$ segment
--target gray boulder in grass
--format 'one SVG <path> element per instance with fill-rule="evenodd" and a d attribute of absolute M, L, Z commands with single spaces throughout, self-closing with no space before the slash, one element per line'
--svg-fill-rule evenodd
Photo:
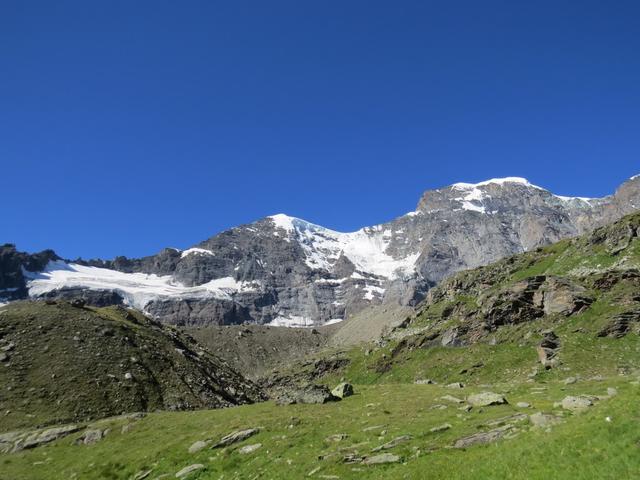
<path fill-rule="evenodd" d="M 354 392 L 353 386 L 350 383 L 342 382 L 333 389 L 331 393 L 335 396 L 341 398 L 352 396 Z"/>
<path fill-rule="evenodd" d="M 482 393 L 471 395 L 466 399 L 468 403 L 475 407 L 484 407 L 494 405 L 499 405 L 508 403 L 506 399 L 503 395 L 491 392 L 482 392 Z"/>

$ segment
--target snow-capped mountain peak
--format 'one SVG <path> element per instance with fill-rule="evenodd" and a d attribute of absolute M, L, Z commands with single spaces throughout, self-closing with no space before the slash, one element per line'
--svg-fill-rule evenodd
<path fill-rule="evenodd" d="M 139 259 L 117 258 L 111 261 L 63 262 L 52 252 L 41 255 L 37 261 L 6 246 L 9 265 L 26 265 L 25 271 L 13 272 L 1 286 L 0 299 L 21 299 L 20 295 L 74 297 L 80 295 L 93 304 L 126 303 L 170 323 L 271 323 L 279 325 L 318 325 L 343 319 L 371 305 L 387 302 L 414 304 L 423 298 L 428 288 L 454 272 L 490 263 L 504 257 L 579 234 L 617 219 L 640 207 L 640 183 L 635 175 L 611 196 L 595 199 L 558 196 L 519 177 L 498 178 L 476 183 L 459 183 L 424 193 L 415 210 L 388 222 L 347 233 L 340 232 L 285 214 L 273 215 L 253 223 L 228 230 L 186 250 L 164 249 L 156 255 Z"/>

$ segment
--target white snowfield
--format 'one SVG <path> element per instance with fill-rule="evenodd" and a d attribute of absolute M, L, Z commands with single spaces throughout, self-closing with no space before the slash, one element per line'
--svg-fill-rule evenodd
<path fill-rule="evenodd" d="M 304 328 L 308 328 L 316 326 L 313 321 L 308 318 L 301 316 L 291 316 L 287 317 L 281 316 L 268 323 L 269 326 L 283 327 Z M 343 321 L 343 318 L 334 318 L 336 319 L 331 319 L 324 323 L 323 326 L 335 324 Z"/>
<path fill-rule="evenodd" d="M 80 288 L 99 291 L 112 291 L 118 293 L 123 299 L 124 303 L 143 312 L 148 302 L 169 299 L 202 299 L 213 298 L 230 300 L 234 292 L 258 290 L 260 286 L 258 282 L 237 282 L 231 277 L 216 279 L 202 285 L 191 287 L 187 287 L 173 282 L 171 276 L 159 276 L 151 274 L 135 273 L 125 273 L 109 269 L 72 264 L 68 264 L 61 261 L 51 261 L 47 266 L 45 270 L 37 273 L 25 271 L 23 273 L 28 280 L 27 285 L 30 297 L 37 297 L 52 291 L 68 288 Z"/>
<path fill-rule="evenodd" d="M 365 228 L 351 233 L 340 233 L 298 218 L 288 216 L 284 214 L 278 214 L 269 217 L 277 227 L 287 232 L 286 241 L 297 240 L 305 252 L 307 266 L 316 269 L 329 270 L 342 254 L 353 263 L 358 271 L 390 279 L 398 278 L 412 273 L 419 255 L 419 251 L 400 259 L 385 253 L 392 239 L 392 231 L 379 226 Z"/>
<path fill-rule="evenodd" d="M 193 247 L 195 248 L 190 248 L 181 252 L 181 258 L 183 258 L 189 255 L 195 254 L 198 255 L 207 255 L 212 256 L 216 255 L 211 251 L 206 249 L 198 248 Z"/>

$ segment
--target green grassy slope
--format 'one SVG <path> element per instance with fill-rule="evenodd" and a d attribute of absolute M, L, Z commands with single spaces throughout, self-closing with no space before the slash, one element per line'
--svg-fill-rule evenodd
<path fill-rule="evenodd" d="M 504 392 L 512 405 L 486 407 L 466 413 L 439 397 L 447 394 L 463 396 L 462 392 L 435 385 L 382 385 L 359 387 L 357 395 L 333 404 L 277 407 L 272 402 L 213 411 L 154 413 L 139 421 L 126 433 L 120 432 L 125 419 L 103 424 L 112 430 L 103 441 L 93 445 L 75 445 L 73 435 L 48 446 L 0 457 L 0 480 L 61 479 L 127 479 L 142 471 L 152 470 L 151 479 L 167 473 L 170 477 L 186 466 L 196 463 L 204 465 L 206 469 L 190 477 L 194 479 L 285 479 L 310 478 L 511 479 L 634 479 L 640 468 L 638 445 L 640 439 L 638 398 L 640 387 L 628 377 L 616 377 L 602 381 L 586 381 L 567 386 L 559 382 L 493 385 L 493 390 Z M 527 421 L 518 424 L 515 437 L 492 444 L 461 449 L 449 448 L 460 437 L 492 429 L 491 421 L 523 412 L 554 411 L 553 403 L 570 393 L 602 394 L 611 386 L 618 387 L 619 395 L 600 402 L 584 414 L 564 414 L 564 422 L 548 431 L 531 428 Z M 401 457 L 401 464 L 370 466 L 346 464 L 343 459 L 350 454 L 371 455 L 371 449 L 401 435 L 412 435 L 408 442 L 390 450 Z M 221 450 L 206 449 L 193 454 L 187 453 L 191 443 L 209 438 L 217 439 L 235 429 L 261 427 L 259 434 L 237 445 Z M 263 446 L 251 454 L 240 454 L 239 447 L 260 442 Z M 440 433 L 431 433 L 430 429 L 448 422 L 452 428 Z M 520 409 L 513 406 L 519 401 L 531 402 L 533 408 Z M 337 442 L 326 439 L 334 434 L 347 434 L 347 438 Z M 444 404 L 448 407 L 442 410 L 431 407 Z M 372 426 L 381 426 L 369 432 L 364 429 Z M 466 394 L 480 390 L 472 387 Z M 542 385 L 546 390 L 534 390 Z"/>

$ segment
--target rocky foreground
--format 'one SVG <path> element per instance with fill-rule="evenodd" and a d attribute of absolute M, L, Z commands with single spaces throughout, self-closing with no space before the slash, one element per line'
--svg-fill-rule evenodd
<path fill-rule="evenodd" d="M 45 425 L 64 422 L 79 422 L 128 412 L 226 407 L 259 401 L 265 398 L 260 389 L 230 367 L 221 359 L 207 352 L 188 336 L 150 320 L 137 312 L 118 307 L 98 309 L 84 306 L 81 302 L 70 303 L 52 300 L 47 302 L 16 302 L 0 308 L 0 412 L 0 431 L 22 426 Z"/>

